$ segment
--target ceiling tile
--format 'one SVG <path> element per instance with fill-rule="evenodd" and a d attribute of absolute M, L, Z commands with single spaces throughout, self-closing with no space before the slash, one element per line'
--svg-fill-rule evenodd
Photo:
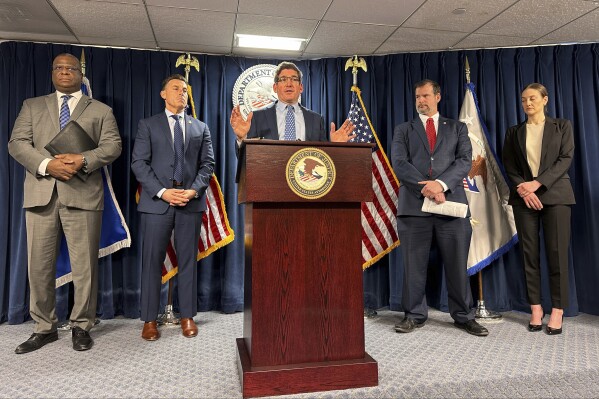
<path fill-rule="evenodd" d="M 148 11 L 157 40 L 160 45 L 162 42 L 183 43 L 224 47 L 231 46 L 233 34 L 235 15 L 231 13 L 218 12 L 194 10 L 188 10 L 184 12 L 180 9 L 157 7 L 148 7 Z"/>
<path fill-rule="evenodd" d="M 330 1 L 316 0 L 239 0 L 239 13 L 276 16 L 296 18 L 313 19 L 320 20 L 325 13 L 329 5 Z"/>
<path fill-rule="evenodd" d="M 491 19 L 497 14 L 513 4 L 515 0 L 429 0 L 413 14 L 401 27 L 406 27 L 435 30 L 470 32 L 484 24 Z M 453 14 L 452 11 L 459 8 L 464 8 L 466 11 L 462 14 Z"/>
<path fill-rule="evenodd" d="M 599 42 L 599 9 L 598 9 L 554 31 L 534 42 L 534 44 L 551 44 L 569 42 L 582 42 L 586 41 L 595 42 Z"/>
<path fill-rule="evenodd" d="M 153 36 L 145 10 L 142 5 L 75 0 L 53 0 L 53 4 L 77 36 L 93 37 L 110 39 L 115 38 L 122 38 L 124 42 L 128 40 L 137 41 L 153 41 Z"/>
<path fill-rule="evenodd" d="M 450 48 L 464 38 L 466 34 L 461 32 L 439 31 L 421 29 L 407 28 L 399 28 L 376 52 L 376 54 L 387 54 L 401 52 L 431 51 L 435 50 L 439 51 L 446 50 Z"/>
<path fill-rule="evenodd" d="M 88 37 L 84 36 L 79 38 L 80 40 L 80 44 L 85 45 L 93 45 L 115 47 L 129 48 L 148 49 L 157 49 L 154 41 L 133 40 L 128 38 L 122 37 L 107 38 L 95 37 Z"/>
<path fill-rule="evenodd" d="M 240 14 L 237 18 L 235 33 L 240 34 L 266 35 L 269 36 L 281 36 L 308 39 L 312 34 L 316 26 L 318 21 L 314 20 L 298 19 L 254 15 Z"/>
<path fill-rule="evenodd" d="M 68 36 L 72 41 L 74 38 L 70 32 L 52 8 L 45 2 L 39 2 L 39 0 L 23 0 L 18 2 L 14 1 L 0 1 L 0 31 L 8 33 L 2 34 L 1 38 L 17 38 L 8 32 L 13 32 L 21 37 L 32 35 L 33 38 L 38 34 L 47 34 L 53 37 Z"/>
<path fill-rule="evenodd" d="M 356 22 L 399 26 L 426 0 L 405 0 L 400 3 L 396 0 L 377 0 L 375 7 L 372 1 L 363 1 L 349 2 L 346 0 L 334 0 L 331 6 L 325 15 L 323 20 L 342 22 Z"/>
<path fill-rule="evenodd" d="M 455 49 L 472 49 L 489 48 L 506 47 L 525 46 L 529 44 L 531 40 L 530 38 L 517 37 L 511 36 L 504 36 L 480 34 L 471 34 L 452 47 Z"/>
<path fill-rule="evenodd" d="M 145 3 L 149 6 L 160 6 L 189 9 L 208 10 L 214 11 L 235 12 L 237 11 L 238 4 L 238 0 L 145 0 Z"/>
<path fill-rule="evenodd" d="M 476 33 L 518 36 L 534 38 L 538 38 L 560 27 L 574 19 L 579 17 L 597 7 L 594 3 L 588 1 L 538 0 L 528 0 L 524 1 L 520 1 L 514 5 L 488 23 L 481 27 Z"/>
<path fill-rule="evenodd" d="M 393 32 L 395 28 L 384 25 L 358 24 L 322 21 L 305 50 L 308 53 L 336 55 L 351 55 L 355 54 L 362 55 L 372 54 L 389 36 Z"/>
<path fill-rule="evenodd" d="M 183 43 L 163 42 L 160 43 L 162 50 L 174 51 L 179 52 L 188 52 L 206 54 L 218 54 L 222 55 L 231 53 L 231 46 L 214 46 L 195 44 Z"/>

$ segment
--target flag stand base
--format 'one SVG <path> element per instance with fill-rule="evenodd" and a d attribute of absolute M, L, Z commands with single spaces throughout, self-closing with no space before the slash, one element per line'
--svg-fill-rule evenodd
<path fill-rule="evenodd" d="M 165 326 L 170 326 L 179 325 L 180 323 L 179 315 L 173 311 L 173 306 L 171 305 L 167 305 L 166 304 L 164 313 L 158 316 L 157 323 L 158 325 Z"/>
<path fill-rule="evenodd" d="M 502 319 L 502 315 L 500 313 L 496 312 L 486 309 L 484 300 L 478 300 L 477 303 L 477 308 L 475 314 L 475 318 L 478 319 L 493 320 L 498 321 Z"/>

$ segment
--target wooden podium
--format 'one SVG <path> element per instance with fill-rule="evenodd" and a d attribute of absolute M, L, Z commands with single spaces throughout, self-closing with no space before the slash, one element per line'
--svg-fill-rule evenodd
<path fill-rule="evenodd" d="M 243 338 L 237 338 L 238 361 L 243 397 L 255 397 L 375 386 L 379 383 L 377 362 L 365 352 L 364 333 L 361 240 L 361 201 L 372 201 L 372 144 L 356 144 L 265 140 L 247 140 L 242 144 L 238 169 L 239 203 L 245 203 L 245 281 Z M 289 160 L 300 151 L 312 148 L 322 150 L 334 164 L 335 180 L 327 194 L 315 199 L 304 198 L 294 192 L 288 182 Z"/>

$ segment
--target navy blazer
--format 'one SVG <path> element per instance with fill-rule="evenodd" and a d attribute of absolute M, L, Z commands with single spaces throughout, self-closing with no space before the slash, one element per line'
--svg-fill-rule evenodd
<path fill-rule="evenodd" d="M 138 211 L 147 213 L 162 214 L 167 211 L 169 204 L 156 196 L 160 190 L 172 188 L 173 184 L 174 154 L 173 138 L 170 129 L 166 113 L 162 112 L 149 118 L 140 120 L 132 154 L 132 161 L 131 168 L 142 188 L 140 199 L 138 205 Z M 205 193 L 212 175 L 215 163 L 209 129 L 206 124 L 185 114 L 184 120 L 185 126 L 184 163 L 184 189 L 193 189 L 199 194 L 198 198 L 190 200 L 183 209 L 190 212 L 200 212 L 206 209 Z"/>
<path fill-rule="evenodd" d="M 526 149 L 526 122 L 513 126 L 507 130 L 503 149 L 503 161 L 506 172 L 512 184 L 509 201 L 509 205 L 516 205 L 527 206 L 517 192 L 517 185 L 523 182 L 536 180 L 543 185 L 535 192 L 543 205 L 556 205 L 561 204 L 568 205 L 575 204 L 575 199 L 568 173 L 574 153 L 574 143 L 572 126 L 569 120 L 546 117 L 542 140 L 541 155 L 538 176 L 533 176 L 527 160 Z"/>
<path fill-rule="evenodd" d="M 420 118 L 400 124 L 395 128 L 391 151 L 391 158 L 394 171 L 400 182 L 397 216 L 430 216 L 432 215 L 421 211 L 424 199 L 421 193 L 422 186 L 417 182 L 428 180 L 441 180 L 449 187 L 445 194 L 446 200 L 468 204 L 467 199 L 463 186 L 463 180 L 471 169 L 472 148 L 466 124 L 440 116 L 439 118 L 436 144 L 434 150 L 431 152 L 424 126 Z M 432 167 L 432 175 L 428 173 Z"/>

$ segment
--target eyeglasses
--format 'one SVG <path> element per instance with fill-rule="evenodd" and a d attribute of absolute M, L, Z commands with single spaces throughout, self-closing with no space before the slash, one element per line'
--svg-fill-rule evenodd
<path fill-rule="evenodd" d="M 289 81 L 293 83 L 298 83 L 300 82 L 300 78 L 297 76 L 293 76 L 291 77 L 279 77 L 277 80 L 277 82 L 286 83 Z"/>
<path fill-rule="evenodd" d="M 55 72 L 59 72 L 65 70 L 71 73 L 72 73 L 80 71 L 77 67 L 65 66 L 54 66 L 50 69 Z"/>

